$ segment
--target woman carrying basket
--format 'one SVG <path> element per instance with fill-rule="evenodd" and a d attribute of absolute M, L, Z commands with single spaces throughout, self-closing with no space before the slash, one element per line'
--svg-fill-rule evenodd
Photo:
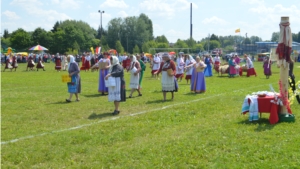
<path fill-rule="evenodd" d="M 166 94 L 167 92 L 171 92 L 172 96 L 172 101 L 174 98 L 174 92 L 177 92 L 178 90 L 178 85 L 176 80 L 175 79 L 174 75 L 176 75 L 176 67 L 174 61 L 172 61 L 168 53 L 164 53 L 162 57 L 162 58 L 164 62 L 161 63 L 159 70 L 154 73 L 155 74 L 162 73 L 161 83 L 162 87 L 163 97 L 163 101 L 166 101 Z"/>
<path fill-rule="evenodd" d="M 71 100 L 74 93 L 76 97 L 76 101 L 80 101 L 79 100 L 78 92 L 79 94 L 81 91 L 81 83 L 80 74 L 80 70 L 77 63 L 75 62 L 75 58 L 71 55 L 70 54 L 67 58 L 69 64 L 68 69 L 69 77 L 71 77 L 71 81 L 72 82 L 68 83 L 68 91 L 70 94 L 69 98 L 65 100 L 67 101 L 65 102 L 71 102 Z"/>

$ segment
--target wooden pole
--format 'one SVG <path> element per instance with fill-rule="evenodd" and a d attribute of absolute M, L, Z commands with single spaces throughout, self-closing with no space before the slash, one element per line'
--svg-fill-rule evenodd
<path fill-rule="evenodd" d="M 280 79 L 282 86 L 283 94 L 282 98 L 286 98 L 289 96 L 287 96 L 289 84 L 288 85 L 288 80 L 289 74 L 288 76 L 289 70 L 289 63 L 287 63 L 285 59 L 282 59 L 279 63 L 279 65 L 276 65 L 280 67 Z M 282 105 L 281 108 L 280 114 L 288 114 L 288 110 L 286 105 Z M 289 22 L 289 17 L 281 17 L 281 22 Z M 292 40 L 291 38 L 290 40 Z"/>

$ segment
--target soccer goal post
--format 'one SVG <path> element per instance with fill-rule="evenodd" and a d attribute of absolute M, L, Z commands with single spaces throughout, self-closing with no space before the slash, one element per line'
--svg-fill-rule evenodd
<path fill-rule="evenodd" d="M 153 54 L 163 52 L 175 52 L 177 55 L 179 52 L 190 53 L 191 48 L 150 48 L 149 51 L 149 53 Z"/>

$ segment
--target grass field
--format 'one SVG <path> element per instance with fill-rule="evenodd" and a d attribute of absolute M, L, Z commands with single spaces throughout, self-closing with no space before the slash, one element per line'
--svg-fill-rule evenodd
<path fill-rule="evenodd" d="M 102 96 L 97 93 L 98 79 L 98 72 L 81 72 L 82 86 L 82 91 L 79 102 L 66 103 L 65 100 L 68 96 L 66 84 L 61 82 L 61 75 L 68 74 L 63 71 L 59 72 L 55 71 L 53 63 L 45 63 L 46 71 L 25 71 L 26 65 L 21 63 L 16 72 L 1 72 L 1 168 L 162 168 L 276 168 L 300 168 L 300 155 L 299 151 L 300 143 L 300 123 L 298 117 L 300 110 L 300 105 L 294 103 L 291 108 L 296 117 L 296 123 L 279 123 L 275 125 L 270 125 L 268 119 L 270 114 L 264 113 L 260 121 L 253 123 L 248 122 L 248 115 L 241 115 L 241 106 L 246 95 L 253 92 L 269 90 L 269 83 L 278 91 L 279 70 L 274 64 L 272 67 L 273 75 L 267 80 L 263 74 L 262 63 L 254 62 L 258 77 L 245 77 L 229 78 L 225 75 L 218 77 L 215 73 L 213 77 L 206 78 L 207 91 L 203 94 L 195 94 L 191 93 L 185 81 L 179 82 L 179 92 L 175 93 L 175 100 L 162 102 L 162 97 L 160 80 L 151 78 L 149 64 L 144 75 L 142 96 L 132 98 L 120 104 L 120 116 L 111 116 L 114 109 L 113 103 L 109 102 L 107 96 Z M 300 63 L 295 63 L 294 70 L 297 81 L 300 77 Z M 129 95 L 129 74 L 126 72 L 127 96 Z M 170 94 L 166 97 L 171 98 Z"/>

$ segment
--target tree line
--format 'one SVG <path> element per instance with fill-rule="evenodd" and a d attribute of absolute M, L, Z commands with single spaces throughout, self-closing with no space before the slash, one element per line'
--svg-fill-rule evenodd
<path fill-rule="evenodd" d="M 150 50 L 155 48 L 187 48 L 189 49 L 179 51 L 194 53 L 198 53 L 202 51 L 209 51 L 218 48 L 223 48 L 224 51 L 233 52 L 236 45 L 241 44 L 256 44 L 254 43 L 263 40 L 257 36 L 245 37 L 236 35 L 234 36 L 218 36 L 214 34 L 210 36 L 205 37 L 198 41 L 189 38 L 187 39 L 179 39 L 174 43 L 170 43 L 164 35 L 154 37 L 152 21 L 148 16 L 142 13 L 138 16 L 131 16 L 124 18 L 114 18 L 108 22 L 107 30 L 99 27 L 97 31 L 84 21 L 68 20 L 56 22 L 51 30 L 47 31 L 40 27 L 31 32 L 26 32 L 24 29 L 20 28 L 11 33 L 6 29 L 4 30 L 3 37 L 1 37 L 1 46 L 4 48 L 11 47 L 19 51 L 28 51 L 29 48 L 35 45 L 41 45 L 49 49 L 49 53 L 79 54 L 85 52 L 89 52 L 91 47 L 95 48 L 101 45 L 102 51 L 106 51 L 110 49 L 115 49 L 120 53 L 133 53 L 148 52 L 153 53 L 160 52 L 160 49 Z M 278 41 L 279 36 L 279 32 L 273 32 L 270 41 Z M 297 35 L 293 33 L 293 41 L 300 42 L 300 31 Z"/>

